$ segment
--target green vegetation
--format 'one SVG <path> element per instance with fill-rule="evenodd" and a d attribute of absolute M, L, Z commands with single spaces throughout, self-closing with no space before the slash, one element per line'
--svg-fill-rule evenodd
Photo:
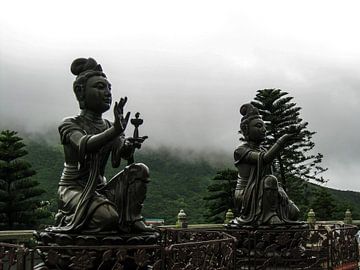
<path fill-rule="evenodd" d="M 31 167 L 30 163 L 22 159 L 28 152 L 24 149 L 25 145 L 15 131 L 4 130 L 0 134 L 0 207 L 1 227 L 4 229 L 10 229 L 26 227 L 35 227 L 38 222 L 41 218 L 45 218 L 50 215 L 46 208 L 46 204 L 38 197 L 46 191 L 39 187 L 39 183 L 32 177 L 37 173 Z"/>
<path fill-rule="evenodd" d="M 205 196 L 203 200 L 207 201 L 206 205 L 208 209 L 207 217 L 210 223 L 223 223 L 225 215 L 228 209 L 234 209 L 234 195 L 237 179 L 237 171 L 230 169 L 225 169 L 217 172 L 211 184 L 207 188 L 209 195 Z"/>
<path fill-rule="evenodd" d="M 143 216 L 150 218 L 164 218 L 167 224 L 175 224 L 178 213 L 180 209 L 184 209 L 191 223 L 202 223 L 207 221 L 203 214 L 206 212 L 205 203 L 202 198 L 205 196 L 207 187 L 211 178 L 215 173 L 217 169 L 204 160 L 199 159 L 195 160 L 187 160 L 181 154 L 177 155 L 175 151 L 171 151 L 165 148 L 160 148 L 155 150 L 149 149 L 143 149 L 135 154 L 135 161 L 145 163 L 150 169 L 150 175 L 151 181 L 148 186 L 147 198 L 144 204 Z M 41 186 L 48 192 L 42 196 L 43 200 L 51 201 L 50 210 L 55 213 L 57 208 L 57 188 L 63 167 L 64 160 L 61 145 L 51 146 L 44 141 L 37 141 L 39 142 L 28 141 L 29 154 L 27 159 L 32 162 L 33 166 L 38 173 L 34 178 L 41 183 Z M 113 169 L 109 165 L 106 171 L 106 176 L 108 180 L 118 172 L 118 169 Z M 122 161 L 122 168 L 126 165 L 126 161 Z M 48 219 L 47 223 L 53 222 Z"/>
<path fill-rule="evenodd" d="M 213 189 L 223 193 L 221 186 L 224 181 L 211 179 L 215 178 L 224 178 L 224 173 L 216 174 L 221 169 L 209 163 L 206 158 L 186 159 L 189 155 L 165 148 L 156 149 L 141 149 L 135 156 L 135 162 L 143 162 L 149 166 L 151 174 L 151 181 L 148 186 L 148 192 L 143 211 L 145 217 L 152 218 L 164 218 L 167 224 L 175 224 L 178 212 L 183 208 L 186 213 L 190 224 L 209 222 L 222 222 L 224 214 L 220 213 L 215 219 L 210 219 L 207 201 L 202 198 L 212 195 L 208 190 L 209 184 L 214 182 L 221 185 Z M 42 200 L 51 202 L 49 208 L 54 214 L 57 209 L 57 188 L 63 166 L 63 152 L 61 144 L 49 144 L 39 138 L 36 142 L 32 140 L 26 140 L 28 154 L 23 158 L 32 164 L 32 168 L 38 172 L 31 178 L 39 183 L 42 189 L 47 191 L 40 196 Z M 360 193 L 356 192 L 327 189 L 335 201 L 336 209 L 333 215 L 325 219 L 342 219 L 347 208 L 351 209 L 354 219 L 360 219 Z M 308 204 L 304 206 L 302 213 L 305 219 L 306 214 L 310 207 L 314 197 L 315 190 L 321 187 L 309 183 L 306 192 Z M 224 170 L 232 181 L 237 174 L 234 169 Z M 106 174 L 109 180 L 118 171 L 108 167 Z M 231 202 L 233 193 L 229 192 L 226 198 L 227 203 Z M 52 224 L 52 218 L 40 221 L 44 224 Z M 124 160 L 122 166 L 126 165 Z M 222 208 L 227 210 L 228 206 Z M 297 199 L 293 198 L 297 204 Z"/>

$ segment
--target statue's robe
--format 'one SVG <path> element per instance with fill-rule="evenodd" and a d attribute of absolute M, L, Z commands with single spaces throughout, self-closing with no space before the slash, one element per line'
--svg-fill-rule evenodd
<path fill-rule="evenodd" d="M 255 148 L 246 143 L 237 148 L 234 153 L 235 165 L 239 170 L 237 186 L 236 187 L 238 194 L 237 202 L 240 216 L 235 219 L 236 224 L 251 225 L 260 225 L 268 223 L 273 216 L 277 215 L 280 220 L 285 223 L 294 223 L 295 217 L 297 215 L 298 209 L 294 203 L 290 200 L 288 198 L 282 187 L 278 184 L 276 180 L 270 186 L 266 186 L 265 180 L 270 176 L 274 179 L 276 179 L 272 174 L 271 164 L 265 164 L 263 159 L 265 152 L 265 148 Z M 252 152 L 257 153 L 257 161 L 250 160 L 250 156 Z M 241 170 L 244 170 L 244 163 L 247 168 L 248 176 L 244 177 Z"/>
<path fill-rule="evenodd" d="M 129 227 L 129 222 L 133 222 L 142 218 L 140 214 L 143 199 L 145 199 L 145 195 L 133 194 L 138 196 L 131 199 L 129 193 L 136 193 L 136 190 L 129 188 L 131 180 L 132 171 L 142 170 L 142 167 L 134 164 L 125 168 L 125 170 L 116 175 L 114 178 L 107 182 L 104 175 L 106 163 L 112 154 L 112 163 L 118 166 L 121 158 L 127 159 L 131 154 L 124 144 L 125 139 L 124 134 L 109 142 L 96 152 L 89 153 L 86 148 L 87 142 L 91 136 L 102 132 L 111 127 L 112 124 L 106 120 L 102 120 L 101 122 L 91 121 L 80 115 L 75 117 L 67 118 L 60 124 L 59 130 L 61 142 L 64 146 L 65 160 L 64 167 L 59 184 L 58 195 L 59 193 L 59 208 L 56 218 L 56 225 L 50 229 L 53 231 L 68 232 L 93 232 L 114 230 Z M 73 145 L 71 145 L 70 138 L 75 131 L 83 134 L 78 144 L 78 149 L 74 149 Z M 77 160 L 77 165 L 73 162 L 67 163 L 68 159 Z M 144 185 L 147 183 L 146 171 L 145 176 L 142 180 Z M 140 208 L 140 211 L 133 211 L 134 208 Z M 146 188 L 141 187 L 145 193 Z"/>

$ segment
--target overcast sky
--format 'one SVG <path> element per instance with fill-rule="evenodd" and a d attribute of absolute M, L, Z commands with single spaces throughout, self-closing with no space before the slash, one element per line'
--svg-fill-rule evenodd
<path fill-rule="evenodd" d="M 231 161 L 233 151 L 238 143 L 239 115 L 239 106 L 253 99 L 258 89 L 279 88 L 288 92 L 302 109 L 302 118 L 309 122 L 309 129 L 318 132 L 314 137 L 316 151 L 324 154 L 323 167 L 330 167 L 325 176 L 330 180 L 327 186 L 336 188 L 360 191 L 360 146 L 359 139 L 360 123 L 358 119 L 360 99 L 360 38 L 359 31 L 360 21 L 358 1 L 208 1 L 73 1 L 12 1 L 3 1 L 0 12 L 0 127 L 16 128 L 20 127 L 32 132 L 55 130 L 63 117 L 77 114 L 78 106 L 72 91 L 73 76 L 69 68 L 72 61 L 78 57 L 94 57 L 102 66 L 113 86 L 113 96 L 115 100 L 123 96 L 128 96 L 127 109 L 133 112 L 140 111 L 145 122 L 140 132 L 149 135 L 148 145 L 169 145 L 202 151 L 225 151 Z M 112 115 L 108 112 L 107 117 L 112 119 Z"/>

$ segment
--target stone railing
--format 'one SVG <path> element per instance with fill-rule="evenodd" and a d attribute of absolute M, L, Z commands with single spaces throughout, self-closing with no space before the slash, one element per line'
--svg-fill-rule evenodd
<path fill-rule="evenodd" d="M 351 220 L 351 211 L 347 211 L 344 220 L 326 221 L 316 221 L 316 215 L 313 210 L 308 213 L 308 224 L 298 228 L 247 228 L 236 230 L 224 229 L 224 224 L 233 218 L 232 212 L 228 211 L 223 224 L 189 224 L 185 211 L 180 211 L 176 225 L 159 226 L 160 240 L 152 245 L 103 245 L 95 244 L 83 246 L 74 244 L 48 246 L 40 245 L 33 240 L 34 231 L 30 230 L 14 231 L 0 231 L 0 269 L 22 270 L 31 269 L 42 261 L 40 255 L 46 253 L 48 258 L 56 261 L 64 250 L 71 254 L 69 264 L 75 266 L 68 269 L 98 269 L 93 266 L 95 261 L 100 261 L 104 265 L 118 265 L 119 269 L 131 269 L 133 268 L 120 268 L 130 262 L 138 266 L 146 265 L 152 269 L 164 270 L 171 269 L 211 269 L 215 270 L 234 269 L 268 269 L 272 267 L 283 269 L 357 269 L 359 251 L 356 237 L 358 229 L 355 225 L 360 224 L 360 220 Z"/>

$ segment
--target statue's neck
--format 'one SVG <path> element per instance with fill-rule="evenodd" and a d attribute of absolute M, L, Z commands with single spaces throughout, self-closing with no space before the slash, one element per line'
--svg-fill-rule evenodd
<path fill-rule="evenodd" d="M 86 119 L 92 122 L 100 122 L 102 123 L 103 121 L 102 117 L 102 113 L 98 113 L 88 110 L 84 109 L 83 111 L 82 109 L 80 115 Z"/>
<path fill-rule="evenodd" d="M 256 149 L 260 149 L 261 142 L 260 144 L 260 142 L 250 141 L 249 139 L 248 144 L 250 147 L 251 148 Z"/>

